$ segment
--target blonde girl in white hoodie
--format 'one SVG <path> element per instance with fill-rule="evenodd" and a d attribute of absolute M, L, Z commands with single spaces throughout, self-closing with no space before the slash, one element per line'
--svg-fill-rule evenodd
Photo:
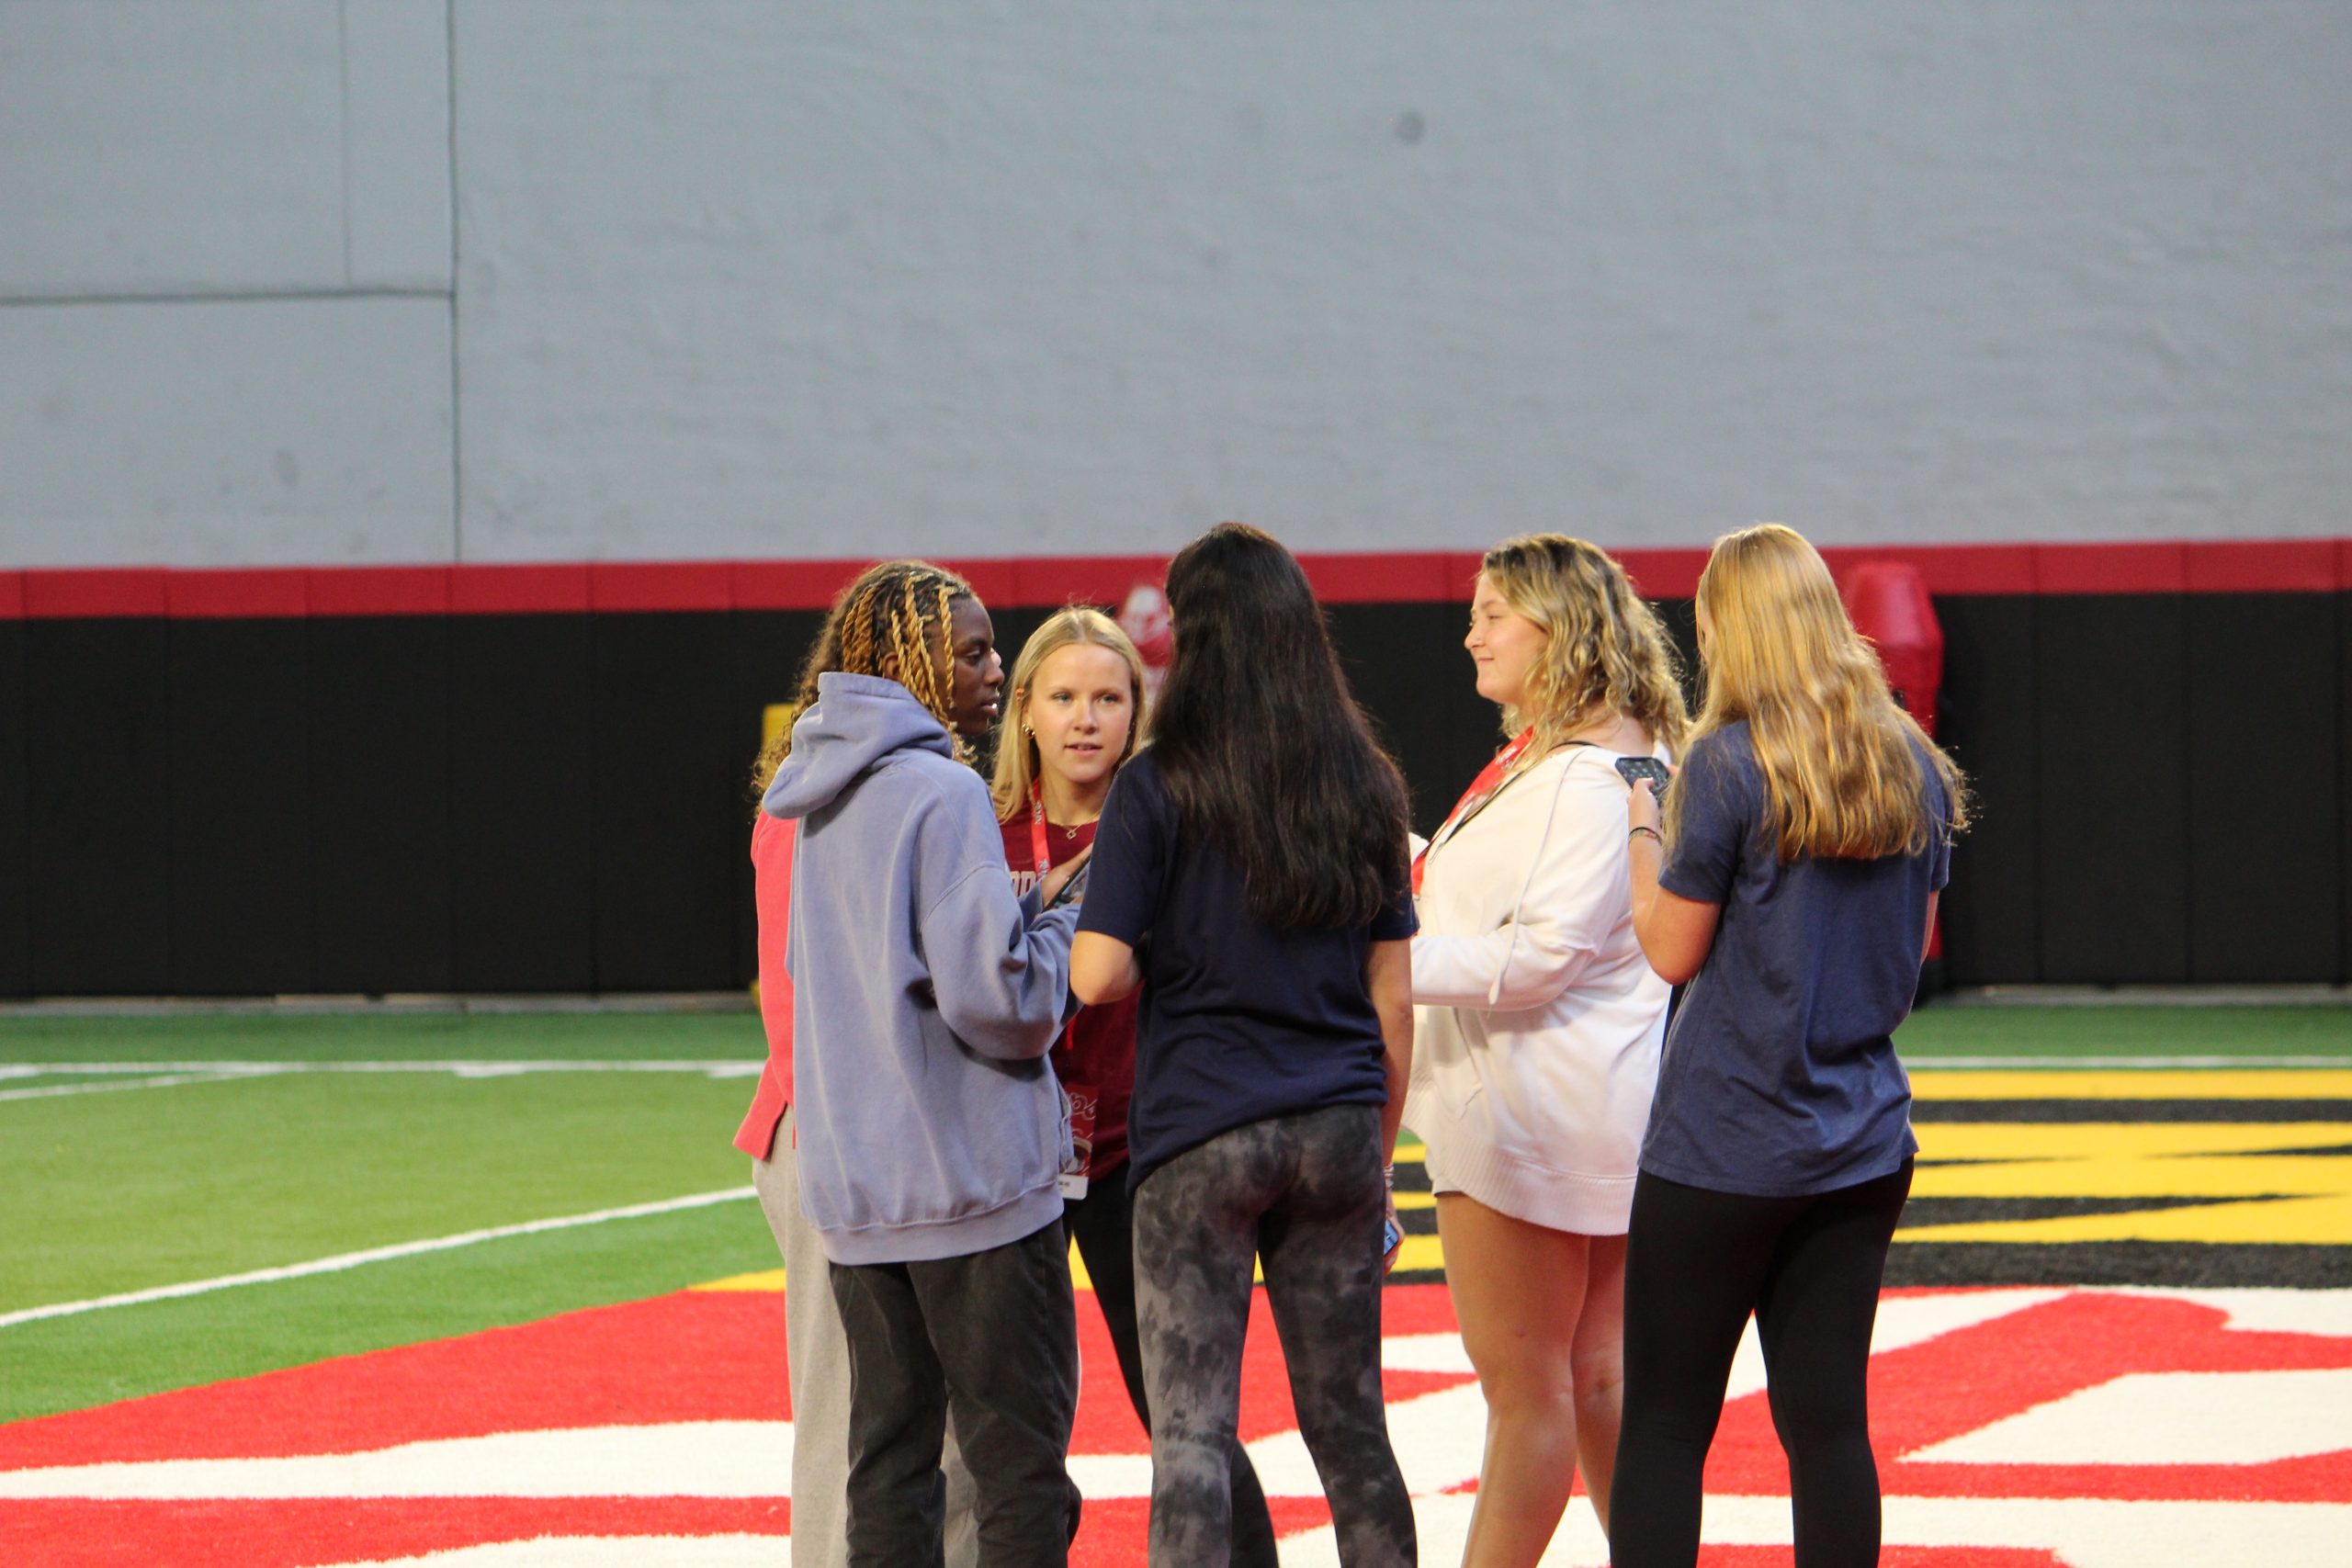
<path fill-rule="evenodd" d="M 1480 695 L 1499 705 L 1510 742 L 1473 784 L 1415 864 L 1420 931 L 1411 945 L 1417 1043 L 1405 1122 L 1424 1140 L 1455 1313 L 1489 1408 L 1485 1454 L 1464 1568 L 1520 1568 L 1538 1562 L 1565 1510 L 1579 1462 L 1604 1529 L 1620 1412 L 1625 1235 L 1640 1146 L 1656 1079 L 1669 990 L 1647 964 L 1632 928 L 1623 758 L 1668 758 L 1688 722 L 1669 643 L 1657 618 L 1611 557 L 1584 541 L 1547 534 L 1512 539 L 1487 553 L 1475 585 L 1467 637 Z"/>

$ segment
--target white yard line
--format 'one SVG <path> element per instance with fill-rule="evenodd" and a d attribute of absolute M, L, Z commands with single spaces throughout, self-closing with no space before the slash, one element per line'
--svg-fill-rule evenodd
<path fill-rule="evenodd" d="M 1947 1055 L 1922 1053 L 1904 1055 L 1905 1066 L 1917 1071 L 1940 1069 L 2057 1070 L 2100 1068 L 2132 1070 L 2259 1068 L 2352 1068 L 2352 1055 L 2097 1055 L 2066 1057 L 2041 1055 Z"/>
<path fill-rule="evenodd" d="M 225 1082 L 274 1075 L 277 1068 L 249 1066 L 241 1067 L 175 1072 L 158 1077 L 127 1078 L 116 1077 L 101 1082 L 57 1085 L 28 1089 L 0 1090 L 0 1101 L 26 1100 L 95 1093 L 181 1086 L 189 1084 Z M 44 1076 L 39 1074 L 9 1075 L 13 1076 Z"/>
<path fill-rule="evenodd" d="M 752 1198 L 755 1190 L 746 1186 L 668 1200 L 479 1230 L 337 1255 L 291 1265 L 0 1314 L 0 1327 L 118 1307 L 189 1297 L 240 1287 L 343 1271 L 369 1264 L 465 1247 L 476 1244 L 679 1212 Z"/>

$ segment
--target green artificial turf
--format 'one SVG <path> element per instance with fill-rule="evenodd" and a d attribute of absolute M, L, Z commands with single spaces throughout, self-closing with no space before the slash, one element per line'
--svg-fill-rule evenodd
<path fill-rule="evenodd" d="M 325 1359 L 525 1323 L 581 1308 L 643 1299 L 728 1276 L 780 1266 L 776 1250 L 755 1203 L 747 1199 L 700 1209 L 516 1238 L 369 1265 L 341 1272 L 0 1328 L 0 1423 L 316 1362 Z"/>
<path fill-rule="evenodd" d="M 2058 1060 L 2088 1056 L 2161 1057 L 2189 1056 L 2301 1056 L 2339 1058 L 2352 1066 L 2352 1007 L 2283 1007 L 2095 1005 L 2084 1006 L 1963 1005 L 1946 1004 L 1923 1007 L 1897 1033 L 1897 1045 L 1906 1059 L 1928 1066 L 1939 1055 L 2025 1057 Z"/>
<path fill-rule="evenodd" d="M 479 1079 L 437 1073 L 305 1074 L 189 1084 L 173 1088 L 0 1103 L 0 1234 L 8 1237 L 0 1312 L 272 1267 L 364 1248 L 740 1186 L 748 1181 L 748 1162 L 729 1143 L 754 1084 L 684 1073 L 548 1072 Z"/>
<path fill-rule="evenodd" d="M 0 1096 L 40 1087 L 104 1090 L 0 1100 L 0 1313 L 306 1262 L 336 1254 L 744 1186 L 748 1163 L 729 1144 L 754 1082 L 698 1073 L 592 1070 L 469 1077 L 439 1071 L 316 1071 L 153 1088 L 113 1087 L 148 1075 L 0 1075 Z M 383 1261 L 327 1274 L 0 1326 L 0 1420 L 21 1418 L 653 1295 L 777 1262 L 757 1207 L 747 1200 Z M 0 1017 L 0 1071 L 28 1064 L 662 1060 L 756 1063 L 763 1047 L 752 1014 L 367 1014 Z M 2324 1008 L 1934 1006 L 1920 1010 L 1899 1037 L 1915 1066 L 1967 1056 L 2062 1062 L 2086 1056 L 2305 1056 L 2352 1063 L 2352 1010 Z"/>
<path fill-rule="evenodd" d="M 209 1013 L 110 1018 L 27 1014 L 0 1016 L 0 1065 L 27 1062 L 176 1062 L 186 1060 L 695 1059 L 759 1061 L 766 1053 L 759 1019 L 748 1011 L 719 1013 Z"/>
<path fill-rule="evenodd" d="M 359 1250 L 745 1186 L 750 1163 L 729 1142 L 755 1082 L 690 1072 L 578 1071 L 466 1077 L 442 1072 L 306 1073 L 0 1102 L 0 1314 L 284 1266 Z M 0 1326 L 0 1420 L 54 1411 L 640 1297 L 775 1264 L 775 1249 L 754 1202 L 741 1201 L 487 1243 L 314 1276 Z M 339 1019 L 262 1020 L 277 1058 L 390 1056 L 382 1044 Z M 547 1019 L 492 1021 L 506 1058 L 561 1054 L 562 1032 Z M 610 1018 L 564 1020 L 616 1056 Z M 83 1061 L 105 1059 L 103 1033 L 76 1020 Z M 155 1021 L 119 1021 L 121 1047 L 152 1049 L 135 1035 Z M 469 1031 L 467 1057 L 490 1057 L 481 1032 Z"/>

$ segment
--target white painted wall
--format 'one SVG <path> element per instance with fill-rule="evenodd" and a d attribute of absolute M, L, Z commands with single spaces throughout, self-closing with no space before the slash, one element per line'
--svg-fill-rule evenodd
<path fill-rule="evenodd" d="M 2304 536 L 2352 533 L 2352 9 L 2332 0 L 1632 6 L 1311 0 L 1259 7 L 992 0 L 0 0 L 0 564 L 1153 551 L 1224 515 L 1261 521 L 1303 548 L 1475 547 L 1522 528 L 1565 526 L 1618 545 L 1693 543 L 1756 516 L 1784 517 L 1827 541 Z"/>

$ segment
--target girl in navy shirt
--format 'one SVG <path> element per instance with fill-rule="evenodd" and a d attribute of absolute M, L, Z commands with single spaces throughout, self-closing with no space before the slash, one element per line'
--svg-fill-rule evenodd
<path fill-rule="evenodd" d="M 1660 822 L 1649 787 L 1634 791 L 1630 844 L 1636 936 L 1661 977 L 1690 986 L 1668 1038 L 1633 1201 L 1627 1260 L 1624 1407 L 1610 1514 L 1617 1568 L 1692 1564 L 1700 1539 L 1702 1474 L 1736 1346 L 1752 1310 L 1765 1357 L 1772 1416 L 1791 1462 L 1796 1562 L 1803 1568 L 1875 1563 L 1880 1541 L 1879 1487 L 1867 1429 L 1866 1364 L 1884 1258 L 1911 1180 L 1910 1091 L 1891 1037 L 1910 1009 L 1953 837 L 1966 823 L 1961 774 L 1893 699 L 1874 651 L 1851 627 L 1825 562 L 1792 529 L 1766 524 L 1719 539 L 1697 588 L 1697 617 L 1708 694 Z"/>
<path fill-rule="evenodd" d="M 1341 1563 L 1356 1568 L 1412 1564 L 1416 1540 L 1408 1496 L 1387 1438 L 1379 1365 L 1385 1183 L 1409 1068 L 1412 1029 L 1405 787 L 1348 692 L 1304 571 L 1277 542 L 1257 530 L 1228 523 L 1194 540 L 1171 563 L 1167 582 L 1176 651 L 1148 748 L 1119 772 L 1100 821 L 1073 958 L 1072 990 L 1091 1006 L 1117 998 L 1145 981 L 1129 1134 L 1137 1314 L 1154 1445 L 1149 1557 L 1156 1568 L 1227 1561 L 1242 1346 L 1250 1310 L 1253 1258 L 1261 1259 L 1299 1421 L 1331 1506 Z"/>
<path fill-rule="evenodd" d="M 1135 646 L 1116 623 L 1097 610 L 1074 605 L 1053 614 L 1025 642 L 1013 666 L 1006 731 L 998 748 L 992 791 L 1015 891 L 1024 895 L 1046 874 L 1088 855 L 1114 776 L 1144 734 L 1147 718 L 1143 664 Z M 1134 1409 L 1148 1434 L 1152 1425 L 1139 1348 L 1134 1279 L 1127 1117 L 1135 1082 L 1137 998 L 1133 995 L 1078 1012 L 1053 1048 L 1049 1061 L 1069 1104 L 1074 1150 L 1063 1179 L 1065 1225 L 1082 1258 Z M 1234 1568 L 1276 1568 L 1279 1551 L 1262 1490 L 1244 1448 L 1237 1440 L 1230 1449 Z"/>

